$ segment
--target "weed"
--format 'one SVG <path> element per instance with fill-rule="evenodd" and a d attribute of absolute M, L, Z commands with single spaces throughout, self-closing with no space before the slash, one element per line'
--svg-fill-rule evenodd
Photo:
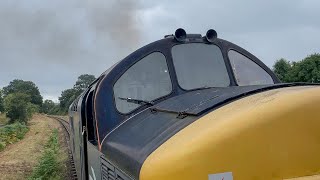
<path fill-rule="evenodd" d="M 15 123 L 13 124 L 7 125 L 1 128 L 0 129 L 0 151 L 2 151 L 8 144 L 12 144 L 24 138 L 25 134 L 27 133 L 29 129 L 26 125 L 19 123 Z"/>
<path fill-rule="evenodd" d="M 6 146 L 7 145 L 3 142 L 0 142 L 0 151 L 4 150 L 4 149 Z"/>
<path fill-rule="evenodd" d="M 54 129 L 48 141 L 45 146 L 45 150 L 41 158 L 40 159 L 39 164 L 35 167 L 33 172 L 29 179 L 44 179 L 42 180 L 51 179 L 62 179 L 60 176 L 61 169 L 62 167 L 58 160 L 59 143 L 58 142 L 58 130 Z"/>

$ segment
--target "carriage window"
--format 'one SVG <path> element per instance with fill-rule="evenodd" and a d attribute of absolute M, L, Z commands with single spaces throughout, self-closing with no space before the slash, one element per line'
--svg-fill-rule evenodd
<path fill-rule="evenodd" d="M 182 88 L 188 90 L 206 87 L 226 87 L 230 85 L 230 80 L 228 74 L 223 57 L 221 51 L 219 47 L 215 45 L 211 45 L 196 43 L 191 43 L 189 44 L 185 44 L 177 45 L 172 48 L 172 52 L 173 60 L 176 71 L 179 84 Z"/>
<path fill-rule="evenodd" d="M 233 50 L 229 50 L 228 54 L 236 80 L 239 86 L 253 85 L 257 85 L 274 84 L 273 80 L 269 74 L 267 72 L 254 62 L 245 56 Z"/>
<path fill-rule="evenodd" d="M 142 105 L 150 103 L 154 100 L 169 94 L 172 90 L 172 86 L 166 61 L 165 56 L 161 53 L 155 52 L 145 57 L 135 64 L 128 69 L 117 81 L 114 86 L 114 95 L 116 107 L 120 113 L 128 113 L 132 111 Z"/>

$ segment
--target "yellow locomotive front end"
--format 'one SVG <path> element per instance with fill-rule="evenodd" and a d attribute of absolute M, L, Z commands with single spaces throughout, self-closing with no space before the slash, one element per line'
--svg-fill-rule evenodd
<path fill-rule="evenodd" d="M 301 86 L 299 87 L 289 87 L 262 92 L 234 101 L 215 110 L 205 115 L 176 134 L 154 151 L 145 161 L 140 172 L 140 179 L 145 180 L 193 179 L 226 180 L 232 179 L 243 180 L 259 179 L 264 180 L 278 180 L 303 177 L 310 179 L 320 179 L 320 166 L 320 110 L 320 86 Z"/>

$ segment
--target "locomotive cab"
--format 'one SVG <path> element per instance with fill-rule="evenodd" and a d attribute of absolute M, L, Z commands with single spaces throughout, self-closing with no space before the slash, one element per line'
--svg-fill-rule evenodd
<path fill-rule="evenodd" d="M 173 36 L 168 34 L 165 38 L 140 48 L 104 72 L 73 104 L 69 111 L 72 133 L 71 144 L 78 177 L 82 179 L 196 179 L 213 179 L 221 173 L 227 172 L 226 177 L 238 179 L 248 179 L 256 177 L 269 177 L 265 179 L 275 179 L 302 176 L 308 174 L 306 169 L 299 166 L 320 168 L 319 163 L 304 161 L 298 161 L 304 165 L 293 166 L 298 169 L 295 173 L 280 170 L 285 164 L 277 169 L 268 168 L 264 171 L 256 171 L 259 173 L 248 174 L 247 170 L 240 166 L 237 159 L 229 164 L 216 165 L 213 159 L 206 159 L 205 157 L 213 158 L 214 153 L 227 161 L 229 157 L 239 158 L 233 152 L 223 153 L 215 147 L 229 141 L 227 137 L 232 137 L 237 142 L 244 142 L 250 138 L 243 137 L 238 139 L 233 135 L 244 130 L 238 129 L 241 125 L 235 127 L 229 124 L 213 124 L 221 121 L 213 119 L 223 116 L 219 112 L 224 110 L 226 119 L 231 119 L 228 123 L 239 123 L 231 118 L 231 114 L 237 114 L 241 117 L 252 113 L 246 105 L 262 106 L 274 103 L 282 92 L 287 99 L 294 99 L 298 96 L 311 96 L 304 91 L 320 93 L 319 87 L 313 84 L 284 84 L 279 81 L 273 72 L 256 57 L 242 48 L 230 42 L 217 38 L 217 33 L 213 30 L 209 30 L 205 36 L 198 34 L 188 34 L 182 29 L 178 29 Z M 273 136 L 268 139 L 270 132 L 254 123 L 247 127 L 248 133 L 259 127 L 265 133 L 266 137 L 254 131 L 258 137 L 265 140 L 271 148 Z M 291 111 L 290 107 L 271 116 L 271 111 L 268 105 L 259 112 L 269 118 Z M 273 158 L 274 162 L 283 161 L 277 154 L 278 151 L 276 147 L 274 151 L 266 152 L 266 157 Z M 247 125 L 262 118 L 253 115 L 242 119 Z M 214 133 L 217 126 L 235 130 L 226 135 L 222 132 Z M 310 111 L 309 119 L 313 124 L 319 124 L 313 120 L 320 120 L 316 113 Z M 276 122 L 272 119 L 264 119 L 264 123 L 274 127 L 277 131 Z M 308 128 L 297 119 L 297 124 L 290 129 Z M 283 148 L 288 151 L 289 156 L 302 155 L 297 152 L 289 152 L 285 142 Z M 255 164 L 261 163 L 265 160 L 255 161 L 244 165 L 253 168 Z M 213 142 L 211 138 L 220 134 L 224 140 Z M 320 150 L 315 141 L 311 143 L 314 150 Z M 309 103 L 301 102 L 297 106 L 291 107 L 293 109 Z M 316 102 L 320 102 L 320 96 L 312 97 Z M 246 155 L 247 151 L 240 151 L 239 156 Z M 201 125 L 205 120 L 210 126 Z M 201 134 L 201 129 L 205 130 L 206 134 Z M 272 178 L 274 172 L 279 173 Z M 309 136 L 320 135 L 316 133 Z M 313 170 L 311 174 L 317 174 Z M 315 103 L 316 108 L 320 105 Z M 193 132 L 193 128 L 198 130 Z M 237 101 L 238 106 L 234 105 Z"/>

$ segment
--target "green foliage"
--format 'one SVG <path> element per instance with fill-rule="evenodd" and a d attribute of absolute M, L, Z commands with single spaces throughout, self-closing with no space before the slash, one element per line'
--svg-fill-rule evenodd
<path fill-rule="evenodd" d="M 4 107 L 3 96 L 2 89 L 0 89 L 0 112 L 4 112 Z"/>
<path fill-rule="evenodd" d="M 0 125 L 3 125 L 8 123 L 8 119 L 5 114 L 6 113 L 2 113 L 1 115 L 0 113 Z"/>
<path fill-rule="evenodd" d="M 9 123 L 12 123 L 16 121 L 25 123 L 31 118 L 33 113 L 38 112 L 39 112 L 40 108 L 42 105 L 42 96 L 41 96 L 38 88 L 34 83 L 30 81 L 25 81 L 16 79 L 8 83 L 10 84 L 2 89 L 4 90 L 0 92 L 0 112 L 1 110 L 1 106 L 2 94 L 4 98 L 3 103 L 3 109 L 6 114 L 6 116 L 10 119 Z"/>
<path fill-rule="evenodd" d="M 277 76 L 282 82 L 287 82 L 288 80 L 288 72 L 289 72 L 291 68 L 291 64 L 290 61 L 288 61 L 282 58 L 282 59 L 276 61 L 274 65 L 273 66 L 273 70 L 274 72 Z"/>
<path fill-rule="evenodd" d="M 42 112 L 46 114 L 53 114 L 54 111 L 53 111 L 55 107 L 55 103 L 51 100 L 45 100 L 42 105 L 41 112 Z"/>
<path fill-rule="evenodd" d="M 56 128 L 51 135 L 48 141 L 45 146 L 45 150 L 41 158 L 40 159 L 39 163 L 35 168 L 30 178 L 28 179 L 45 179 L 43 180 L 50 179 L 62 179 L 62 177 L 60 177 L 60 173 L 62 168 L 62 166 L 58 161 L 58 153 L 59 149 L 58 136 L 58 132 Z"/>
<path fill-rule="evenodd" d="M 66 89 L 68 90 L 64 90 L 59 98 L 61 111 L 66 112 L 67 112 L 70 105 L 76 98 L 76 94 L 77 94 L 75 90 L 73 89 Z"/>
<path fill-rule="evenodd" d="M 31 118 L 34 113 L 39 113 L 40 109 L 41 108 L 37 105 L 33 104 L 29 102 L 27 105 L 27 115 L 28 119 L 32 119 Z"/>
<path fill-rule="evenodd" d="M 293 64 L 291 71 L 289 73 L 291 83 L 292 82 L 303 82 L 316 83 L 320 83 L 320 54 L 315 54 L 308 56 L 308 57 L 301 61 Z"/>
<path fill-rule="evenodd" d="M 58 105 L 54 105 L 56 106 L 52 109 L 51 114 L 54 115 L 64 115 L 67 113 L 65 111 L 61 109 L 59 103 Z"/>
<path fill-rule="evenodd" d="M 277 61 L 274 66 L 273 71 L 277 74 L 278 78 L 284 82 L 303 82 L 316 83 L 320 83 L 320 54 L 313 54 L 298 62 L 294 62 L 290 63 L 290 62 L 283 59 Z"/>
<path fill-rule="evenodd" d="M 35 106 L 30 103 L 30 96 L 27 95 L 22 93 L 14 93 L 6 96 L 4 100 L 5 110 L 7 117 L 10 118 L 9 124 L 10 123 L 12 123 L 16 121 L 25 123 L 31 118 L 33 111 L 35 108 Z"/>
<path fill-rule="evenodd" d="M 67 112 L 69 107 L 74 100 L 93 82 L 96 78 L 92 75 L 84 74 L 79 76 L 75 84 L 72 89 L 69 89 L 65 90 L 61 93 L 61 97 L 59 97 L 60 105 L 60 112 L 65 113 Z"/>
<path fill-rule="evenodd" d="M 96 79 L 94 75 L 84 74 L 82 75 L 80 75 L 73 88 L 76 92 L 76 96 L 79 96 L 92 82 Z"/>
<path fill-rule="evenodd" d="M 25 124 L 17 123 L 13 124 L 7 125 L 1 128 L 0 129 L 0 151 L 4 149 L 8 144 L 12 144 L 24 138 L 25 134 L 27 133 L 29 129 L 28 128 Z"/>
<path fill-rule="evenodd" d="M 17 79 L 16 79 L 12 81 L 11 81 L 8 86 L 4 87 L 3 90 L 4 97 L 8 96 L 9 94 L 18 93 L 22 93 L 27 95 L 31 98 L 30 101 L 30 102 L 39 106 L 43 105 L 42 104 L 42 97 L 38 88 L 33 82 L 29 81 L 25 81 Z"/>
<path fill-rule="evenodd" d="M 6 146 L 6 144 L 5 143 L 0 141 L 0 151 L 1 153 L 2 149 L 3 151 Z"/>

